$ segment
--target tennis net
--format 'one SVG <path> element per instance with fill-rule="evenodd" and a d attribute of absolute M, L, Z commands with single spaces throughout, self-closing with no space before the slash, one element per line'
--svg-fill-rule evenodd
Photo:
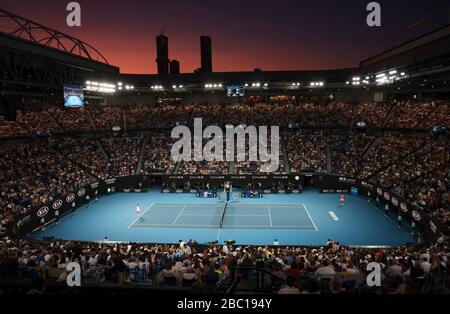
<path fill-rule="evenodd" d="M 228 203 L 229 202 L 226 202 L 223 210 L 222 216 L 220 222 L 220 228 L 222 228 L 224 220 L 226 214 Z"/>

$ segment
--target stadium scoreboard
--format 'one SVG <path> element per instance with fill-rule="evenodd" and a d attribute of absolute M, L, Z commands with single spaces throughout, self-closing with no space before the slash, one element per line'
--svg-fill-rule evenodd
<path fill-rule="evenodd" d="M 244 86 L 240 85 L 231 85 L 227 86 L 227 96 L 230 97 L 241 97 L 245 96 Z"/>
<path fill-rule="evenodd" d="M 67 107 L 71 108 L 84 107 L 84 94 L 83 87 L 78 85 L 76 85 L 64 84 L 64 106 Z"/>

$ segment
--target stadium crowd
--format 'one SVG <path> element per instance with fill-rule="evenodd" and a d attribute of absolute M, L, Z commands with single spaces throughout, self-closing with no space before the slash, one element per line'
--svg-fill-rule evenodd
<path fill-rule="evenodd" d="M 22 111 L 18 111 L 17 120 L 19 124 L 23 126 L 33 134 L 35 134 L 38 132 L 61 133 L 63 130 L 62 128 L 56 121 L 48 111 L 44 109 L 41 109 L 37 111 L 27 111 L 22 113 Z"/>
<path fill-rule="evenodd" d="M 425 208 L 431 213 L 444 208 L 450 208 L 449 195 L 450 180 L 449 165 L 449 144 L 448 139 L 443 138 L 436 142 L 425 144 L 422 148 L 415 153 L 409 155 L 395 163 L 383 171 L 375 178 L 371 181 L 376 182 L 389 189 L 413 203 Z"/>
<path fill-rule="evenodd" d="M 72 162 L 53 151 L 49 142 L 45 139 L 23 143 L 5 144 L 0 147 L 0 152 L 2 156 L 0 163 L 0 175 L 1 179 L 0 184 L 1 189 L 0 192 L 2 199 L 7 203 L 2 205 L 7 209 L 22 210 L 37 206 L 51 202 L 54 198 L 66 193 L 74 188 L 79 188 L 89 183 L 92 178 L 89 173 L 78 167 Z"/>
<path fill-rule="evenodd" d="M 289 160 L 292 173 L 298 173 L 304 171 L 310 171 L 327 172 L 326 158 L 326 142 L 324 136 L 313 134 L 303 134 L 300 132 L 294 132 L 288 137 L 287 148 L 289 156 Z"/>
<path fill-rule="evenodd" d="M 219 125 L 223 127 L 228 124 L 237 125 L 241 124 L 250 125 L 264 125 L 268 126 L 277 125 L 283 128 L 291 124 L 297 125 L 301 127 L 328 127 L 335 128 L 344 127 L 348 128 L 356 126 L 358 122 L 363 122 L 370 128 L 417 129 L 429 130 L 436 125 L 448 126 L 450 122 L 450 108 L 448 103 L 440 101 L 430 102 L 411 102 L 407 101 L 374 103 L 343 103 L 331 102 L 322 104 L 289 100 L 271 100 L 267 103 L 259 101 L 229 104 L 181 104 L 177 102 L 164 102 L 153 105 L 138 104 L 121 107 L 115 106 L 92 106 L 84 108 L 63 108 L 53 103 L 33 104 L 18 110 L 18 117 L 17 122 L 7 121 L 0 116 L 0 138 L 15 136 L 29 136 L 38 131 L 49 131 L 56 133 L 63 131 L 69 132 L 103 130 L 109 130 L 114 126 L 126 127 L 130 130 L 157 129 L 173 127 L 178 123 L 191 125 L 194 117 L 203 117 L 205 125 Z M 92 123 L 88 117 L 92 117 Z"/>
<path fill-rule="evenodd" d="M 75 163 L 77 163 L 94 177 L 105 180 L 109 178 L 109 175 L 107 171 L 108 160 L 102 152 L 100 143 L 94 139 L 90 138 L 71 138 L 66 137 L 62 138 L 53 139 L 52 146 L 60 153 L 68 159 Z"/>
<path fill-rule="evenodd" d="M 145 150 L 143 156 L 143 166 L 141 170 L 141 174 L 160 173 L 172 173 L 174 169 L 175 165 L 171 159 L 170 152 L 172 144 L 172 141 L 169 135 L 161 134 L 153 134 L 149 139 L 145 147 Z"/>
<path fill-rule="evenodd" d="M 178 123 L 192 125 L 194 117 L 204 117 L 208 123 L 224 126 L 228 124 L 266 125 L 296 123 L 303 130 L 289 130 L 282 135 L 279 173 L 307 171 L 328 172 L 360 178 L 393 190 L 397 194 L 425 208 L 445 223 L 449 225 L 449 143 L 445 136 L 431 136 L 430 128 L 438 124 L 449 127 L 450 108 L 447 102 L 397 103 L 331 103 L 324 105 L 309 102 L 299 103 L 289 100 L 272 100 L 268 103 L 258 100 L 235 104 L 195 104 L 159 103 L 154 106 L 144 105 L 98 108 L 61 108 L 54 104 L 42 104 L 32 109 L 20 108 L 17 122 L 7 121 L 0 115 L 0 136 L 5 142 L 0 148 L 3 157 L 0 161 L 1 173 L 0 191 L 1 217 L 4 225 L 14 212 L 19 212 L 51 201 L 57 195 L 99 179 L 131 175 L 139 171 L 143 174 L 158 173 L 201 174 L 254 174 L 260 172 L 260 164 L 256 162 L 228 162 L 184 162 L 177 164 L 172 161 L 170 155 L 172 140 L 167 133 L 120 133 L 113 136 L 96 134 L 95 130 L 104 131 L 117 124 L 125 126 L 130 130 L 171 128 Z M 354 125 L 359 121 L 365 122 L 369 128 L 366 132 L 341 128 Z M 37 131 L 47 131 L 54 136 L 47 137 L 36 136 Z M 416 132 L 402 132 L 388 129 L 414 128 Z M 138 164 L 142 155 L 142 165 Z"/>
<path fill-rule="evenodd" d="M 418 246 L 405 246 L 394 248 L 354 248 L 341 245 L 337 242 L 330 240 L 322 247 L 247 247 L 235 246 L 225 242 L 223 246 L 211 245 L 207 246 L 199 245 L 191 240 L 185 244 L 182 240 L 178 245 L 166 244 L 162 245 L 129 243 L 86 243 L 51 240 L 37 241 L 2 238 L 0 242 L 0 290 L 7 283 L 10 287 L 2 293 L 45 294 L 48 286 L 60 284 L 60 294 L 76 289 L 65 286 L 68 263 L 75 262 L 81 266 L 83 285 L 113 283 L 126 286 L 139 284 L 159 287 L 186 288 L 197 294 L 218 292 L 222 283 L 231 283 L 237 277 L 236 289 L 255 286 L 257 267 L 272 272 L 272 276 L 266 275 L 263 285 L 266 292 L 285 294 L 343 294 L 347 293 L 408 294 L 450 293 L 450 264 L 448 246 L 448 238 L 442 235 L 434 244 Z M 368 275 L 367 264 L 374 262 L 380 264 L 382 287 L 368 287 L 365 279 Z"/>
<path fill-rule="evenodd" d="M 105 138 L 101 139 L 101 143 L 109 157 L 109 162 L 107 166 L 107 171 L 110 176 L 129 176 L 134 175 L 136 170 L 139 157 L 139 153 L 141 148 L 142 142 L 142 138 L 134 137 L 123 137 L 119 138 Z"/>
<path fill-rule="evenodd" d="M 332 172 L 336 174 L 340 174 L 355 177 L 359 169 L 361 168 L 364 156 L 367 150 L 374 140 L 374 137 L 364 134 L 340 135 L 332 135 L 328 137 L 330 145 L 332 166 Z"/>
<path fill-rule="evenodd" d="M 106 107 L 95 107 L 90 109 L 90 113 L 95 123 L 97 130 L 102 131 L 111 131 L 113 127 L 118 127 L 116 126 L 123 127 L 123 121 L 122 119 L 123 115 L 123 111 L 121 107 L 113 106 Z"/>

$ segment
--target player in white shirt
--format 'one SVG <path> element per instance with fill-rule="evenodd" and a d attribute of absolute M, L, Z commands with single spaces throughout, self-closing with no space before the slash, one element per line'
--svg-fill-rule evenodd
<path fill-rule="evenodd" d="M 138 217 L 140 217 L 141 213 L 141 208 L 139 203 L 137 203 L 136 208 L 136 212 Z"/>

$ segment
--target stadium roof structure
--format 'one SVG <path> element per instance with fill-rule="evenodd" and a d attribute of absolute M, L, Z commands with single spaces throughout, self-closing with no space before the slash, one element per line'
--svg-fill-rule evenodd
<path fill-rule="evenodd" d="M 449 6 L 443 10 L 438 11 L 430 14 L 411 24 L 406 27 L 401 29 L 383 40 L 371 53 L 369 56 L 369 59 L 375 56 L 390 50 L 428 34 L 444 27 L 450 24 L 450 6 Z"/>
<path fill-rule="evenodd" d="M 73 54 L 90 60 L 109 64 L 106 58 L 93 46 L 81 40 L 48 27 L 0 8 L 0 32 L 22 39 L 30 41 L 34 43 L 57 49 L 67 53 Z"/>
<path fill-rule="evenodd" d="M 428 60 L 442 60 L 447 59 L 450 52 L 450 6 L 443 10 L 426 16 L 423 18 L 398 31 L 381 42 L 368 58 L 360 62 L 360 67 L 369 67 L 377 71 L 383 70 L 390 67 L 402 65 L 417 65 Z"/>
<path fill-rule="evenodd" d="M 45 96 L 60 92 L 64 84 L 82 85 L 85 80 L 93 76 L 104 79 L 111 79 L 118 76 L 120 69 L 108 63 L 106 59 L 97 49 L 81 40 L 25 18 L 0 8 L 0 69 L 2 73 L 0 80 L 0 94 L 14 96 Z"/>

